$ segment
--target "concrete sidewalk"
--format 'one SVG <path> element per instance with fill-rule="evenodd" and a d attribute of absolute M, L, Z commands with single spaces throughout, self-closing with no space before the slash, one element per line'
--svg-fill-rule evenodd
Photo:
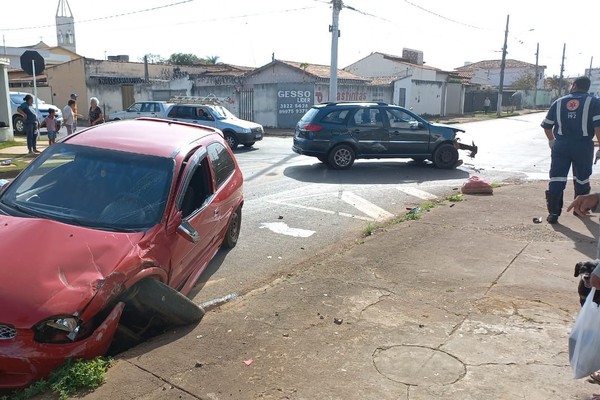
<path fill-rule="evenodd" d="M 369 237 L 329 248 L 301 265 L 289 259 L 289 273 L 268 285 L 207 313 L 199 325 L 169 333 L 122 354 L 107 374 L 107 382 L 85 399 L 429 399 L 585 399 L 600 391 L 600 386 L 572 379 L 567 350 L 568 335 L 579 308 L 577 289 L 578 278 L 573 277 L 575 262 L 595 257 L 598 217 L 580 219 L 568 213 L 561 217 L 559 226 L 532 222 L 535 217 L 545 218 L 544 193 L 546 182 L 516 183 L 496 188 L 493 196 L 464 196 L 464 201 L 439 205 L 423 215 L 423 219 L 391 225 Z M 573 190 L 570 183 L 566 199 Z"/>

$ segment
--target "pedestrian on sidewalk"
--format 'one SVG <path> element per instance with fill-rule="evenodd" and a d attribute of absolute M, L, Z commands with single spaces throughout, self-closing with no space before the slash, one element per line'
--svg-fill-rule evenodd
<path fill-rule="evenodd" d="M 72 133 L 76 132 L 77 126 L 77 122 L 78 118 L 83 118 L 84 116 L 83 115 L 78 113 L 77 103 L 77 99 L 78 97 L 77 93 L 71 93 L 69 103 L 72 99 L 74 102 L 72 107 L 73 113 Z"/>
<path fill-rule="evenodd" d="M 99 106 L 99 101 L 96 97 L 92 97 L 91 99 L 90 97 L 90 103 L 89 116 L 90 126 L 92 126 L 104 123 L 104 116 L 102 111 L 100 107 Z"/>
<path fill-rule="evenodd" d="M 489 110 L 491 103 L 491 99 L 490 101 L 489 97 L 486 97 L 484 101 L 484 113 L 487 114 Z"/>
<path fill-rule="evenodd" d="M 47 130 L 47 135 L 49 143 L 49 146 L 55 143 L 57 134 L 57 122 L 55 118 L 55 111 L 53 108 L 49 108 L 49 113 L 42 123 L 42 127 L 46 126 Z"/>
<path fill-rule="evenodd" d="M 36 145 L 37 139 L 36 130 L 38 122 L 37 119 L 37 109 L 35 113 L 30 109 L 33 103 L 33 98 L 29 93 L 23 98 L 24 102 L 17 108 L 17 112 L 24 118 L 24 127 L 27 139 L 27 144 L 29 156 L 40 152 L 37 149 Z"/>
<path fill-rule="evenodd" d="M 587 75 L 575 79 L 571 87 L 569 94 L 554 101 L 541 125 L 547 138 L 551 152 L 551 163 L 548 189 L 545 193 L 548 213 L 547 222 L 551 224 L 557 223 L 563 207 L 563 193 L 566 186 L 568 173 L 572 165 L 575 196 L 590 194 L 590 183 L 589 178 L 592 173 L 592 166 L 594 155 L 594 135 L 600 141 L 600 99 L 588 94 L 591 82 Z"/>
<path fill-rule="evenodd" d="M 70 135 L 75 132 L 76 128 L 76 122 L 78 117 L 84 117 L 80 114 L 77 114 L 76 109 L 77 111 L 77 105 L 75 100 L 70 99 L 67 104 L 63 109 L 63 122 L 66 127 L 67 131 L 67 135 Z"/>

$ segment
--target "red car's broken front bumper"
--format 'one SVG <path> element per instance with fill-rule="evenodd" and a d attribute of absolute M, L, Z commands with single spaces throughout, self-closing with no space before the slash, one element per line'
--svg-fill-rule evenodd
<path fill-rule="evenodd" d="M 60 366 L 69 358 L 78 359 L 82 358 L 89 359 L 105 354 L 110 345 L 118 325 L 119 320 L 125 304 L 120 301 L 108 316 L 89 338 L 75 342 L 56 344 L 39 343 L 35 341 L 31 330 L 18 330 L 14 339 L 0 340 L 0 389 L 13 389 L 27 386 L 36 380 L 44 378 L 54 369 Z"/>

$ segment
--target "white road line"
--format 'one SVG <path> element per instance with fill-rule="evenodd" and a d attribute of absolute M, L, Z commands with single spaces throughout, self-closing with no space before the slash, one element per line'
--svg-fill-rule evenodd
<path fill-rule="evenodd" d="M 286 223 L 282 222 L 276 222 L 272 223 L 261 223 L 260 229 L 266 228 L 270 230 L 275 233 L 281 234 L 294 237 L 300 237 L 304 238 L 312 236 L 315 232 L 315 231 L 289 227 Z"/>
<path fill-rule="evenodd" d="M 397 188 L 398 190 L 403 192 L 411 196 L 419 198 L 425 200 L 432 200 L 437 198 L 438 197 L 428 192 L 412 187 L 403 187 L 401 188 Z"/>
<path fill-rule="evenodd" d="M 367 221 L 373 221 L 373 219 L 368 217 L 359 216 L 347 213 L 323 209 L 310 206 L 305 206 L 284 201 L 269 200 L 268 202 L 274 204 L 278 204 L 287 206 L 297 208 L 320 212 L 332 215 L 338 215 L 351 218 Z"/>
<path fill-rule="evenodd" d="M 284 199 L 276 200 L 266 200 L 270 203 L 284 205 L 297 208 L 320 212 L 332 215 L 337 215 L 367 221 L 374 221 L 381 220 L 393 217 L 393 215 L 385 210 L 351 192 L 345 191 L 340 196 L 338 192 L 319 193 L 315 194 L 302 195 Z M 345 212 L 341 212 L 314 207 L 295 204 L 296 201 L 311 198 L 317 198 L 319 197 L 336 198 L 352 206 L 362 213 L 367 215 L 367 217 L 353 214 Z"/>
<path fill-rule="evenodd" d="M 369 216 L 375 220 L 380 220 L 390 218 L 394 215 L 390 213 L 374 204 L 359 196 L 351 192 L 344 191 L 340 199 L 356 208 L 360 211 Z"/>

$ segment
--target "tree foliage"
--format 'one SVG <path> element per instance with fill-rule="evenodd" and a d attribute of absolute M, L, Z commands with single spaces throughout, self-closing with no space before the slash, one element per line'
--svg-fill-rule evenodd
<path fill-rule="evenodd" d="M 531 90 L 535 89 L 536 83 L 536 79 L 534 74 L 529 72 L 525 72 L 515 80 L 512 84 L 512 88 L 519 90 Z"/>
<path fill-rule="evenodd" d="M 180 65 L 193 65 L 198 63 L 201 61 L 196 55 L 188 53 L 173 53 L 169 58 L 167 61 L 169 64 Z"/>
<path fill-rule="evenodd" d="M 560 77 L 556 75 L 554 75 L 554 76 L 546 78 L 545 81 L 545 86 L 551 89 L 558 90 L 559 88 Z M 560 90 L 563 93 L 567 92 L 571 83 L 569 79 L 567 79 L 563 78 L 562 81 Z"/>
<path fill-rule="evenodd" d="M 203 59 L 200 61 L 206 64 L 210 64 L 212 65 L 219 64 L 218 59 L 221 57 L 214 55 L 216 56 L 207 56 Z"/>

